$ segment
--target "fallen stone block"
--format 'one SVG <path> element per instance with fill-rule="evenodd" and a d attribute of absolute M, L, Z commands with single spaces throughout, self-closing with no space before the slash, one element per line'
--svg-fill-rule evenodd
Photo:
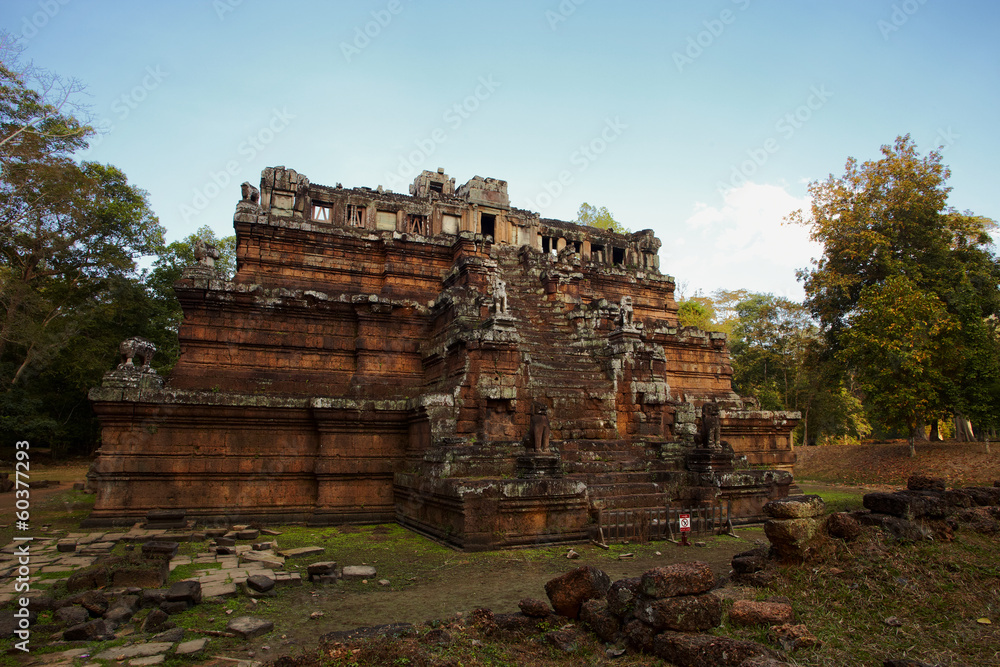
<path fill-rule="evenodd" d="M 633 619 L 625 624 L 622 631 L 628 646 L 634 650 L 649 653 L 653 653 L 654 641 L 657 634 L 655 630 L 647 624 L 637 619 Z"/>
<path fill-rule="evenodd" d="M 691 634 L 666 631 L 656 637 L 654 641 L 653 653 L 658 657 L 672 663 L 678 667 L 738 667 L 746 660 L 753 657 L 778 657 L 771 649 L 754 642 L 701 634 Z"/>
<path fill-rule="evenodd" d="M 247 586 L 254 591 L 259 592 L 267 592 L 272 590 L 275 586 L 275 580 L 269 577 L 261 575 L 254 575 L 248 577 L 246 581 Z"/>
<path fill-rule="evenodd" d="M 581 607 L 580 619 L 589 626 L 602 641 L 612 643 L 617 641 L 621 633 L 621 620 L 615 615 L 609 611 L 607 599 L 592 599 L 584 602 Z"/>
<path fill-rule="evenodd" d="M 634 577 L 619 580 L 612 583 L 606 596 L 608 603 L 608 610 L 620 618 L 630 618 L 641 593 L 641 577 Z"/>
<path fill-rule="evenodd" d="M 163 558 L 170 559 L 177 555 L 179 547 L 179 543 L 175 541 L 152 541 L 142 544 L 141 550 L 144 558 Z"/>
<path fill-rule="evenodd" d="M 158 608 L 155 608 L 150 611 L 145 618 L 141 627 L 142 632 L 150 633 L 159 631 L 168 620 L 168 614 L 164 611 Z"/>
<path fill-rule="evenodd" d="M 703 632 L 720 625 L 722 617 L 722 605 L 718 597 L 710 593 L 680 596 L 655 600 L 645 600 L 638 603 L 635 610 L 635 617 L 657 630 L 674 630 L 682 632 Z"/>
<path fill-rule="evenodd" d="M 547 632 L 543 637 L 544 642 L 567 654 L 571 654 L 578 651 L 585 638 L 585 636 L 579 628 L 573 627 Z"/>
<path fill-rule="evenodd" d="M 810 518 L 820 516 L 825 513 L 825 503 L 819 495 L 798 495 L 769 501 L 763 508 L 764 513 L 771 518 L 782 519 L 789 519 Z"/>
<path fill-rule="evenodd" d="M 226 627 L 227 631 L 232 632 L 245 639 L 252 639 L 267 633 L 273 630 L 273 622 L 262 619 L 247 616 L 235 618 L 230 620 Z"/>
<path fill-rule="evenodd" d="M 851 541 L 857 538 L 861 532 L 861 527 L 858 521 L 848 513 L 840 512 L 829 514 L 826 524 L 827 531 L 830 535 L 847 541 Z"/>
<path fill-rule="evenodd" d="M 54 612 L 54 616 L 61 622 L 71 627 L 85 623 L 90 620 L 90 615 L 88 611 L 82 607 L 73 605 L 75 606 L 68 606 L 58 609 Z"/>
<path fill-rule="evenodd" d="M 927 539 L 932 539 L 933 535 L 930 530 L 915 523 L 895 516 L 874 513 L 860 513 L 854 515 L 861 524 L 879 527 L 898 539 L 906 541 L 921 541 Z"/>
<path fill-rule="evenodd" d="M 375 567 L 371 566 L 344 566 L 340 577 L 345 580 L 353 580 L 372 579 L 377 576 L 377 571 Z"/>
<path fill-rule="evenodd" d="M 200 638 L 181 643 L 177 645 L 174 651 L 175 655 L 180 655 L 191 656 L 199 653 L 204 649 L 208 642 L 208 638 Z"/>
<path fill-rule="evenodd" d="M 172 627 L 153 636 L 153 641 L 162 642 L 168 642 L 172 644 L 183 640 L 186 633 L 186 629 L 182 627 Z"/>
<path fill-rule="evenodd" d="M 140 657 L 144 657 L 164 653 L 172 647 L 172 643 L 164 642 L 147 642 L 128 646 L 122 646 L 112 647 L 93 656 L 93 659 L 104 660 L 120 660 Z"/>
<path fill-rule="evenodd" d="M 907 481 L 907 489 L 917 491 L 929 491 L 944 492 L 946 489 L 945 479 L 921 474 L 912 474 Z"/>
<path fill-rule="evenodd" d="M 104 619 L 96 619 L 68 628 L 63 633 L 63 639 L 67 641 L 95 641 L 103 638 L 110 633 Z"/>
<path fill-rule="evenodd" d="M 650 598 L 658 599 L 682 595 L 693 595 L 707 592 L 715 585 L 715 577 L 709 565 L 703 562 L 689 562 L 654 568 L 644 573 L 641 578 L 641 590 L 644 595 Z"/>
<path fill-rule="evenodd" d="M 804 557 L 811 541 L 816 537 L 821 525 L 821 519 L 815 518 L 801 518 L 797 519 L 769 519 L 764 526 L 765 534 L 771 543 L 772 548 L 778 557 L 783 559 Z"/>
<path fill-rule="evenodd" d="M 203 584 L 202 591 L 203 600 L 210 598 L 231 597 L 237 595 L 237 587 L 235 583 L 231 582 L 221 582 L 219 583 Z"/>
<path fill-rule="evenodd" d="M 192 605 L 200 603 L 202 598 L 200 582 L 192 580 L 184 580 L 173 584 L 167 591 L 164 598 L 169 602 L 180 601 L 188 602 Z"/>
<path fill-rule="evenodd" d="M 809 648 L 817 646 L 821 644 L 820 640 L 813 634 L 808 629 L 804 624 L 794 625 L 790 623 L 785 623 L 771 628 L 769 633 L 774 640 L 786 651 L 792 651 L 802 648 Z"/>
<path fill-rule="evenodd" d="M 258 539 L 260 534 L 259 530 L 253 529 L 245 529 L 236 532 L 236 539 L 248 541 Z"/>
<path fill-rule="evenodd" d="M 562 616 L 575 619 L 579 617 L 581 605 L 588 599 L 605 598 L 611 584 L 610 579 L 606 573 L 599 569 L 592 566 L 583 566 L 551 580 L 545 584 L 545 591 L 556 613 Z"/>
<path fill-rule="evenodd" d="M 275 574 L 275 578 L 274 578 L 276 586 L 282 587 L 287 586 L 297 586 L 302 584 L 302 578 L 300 573 L 294 573 L 280 572 Z"/>
<path fill-rule="evenodd" d="M 157 589 L 144 589 L 140 595 L 140 603 L 142 607 L 156 607 L 166 600 L 167 589 L 163 588 Z"/>
<path fill-rule="evenodd" d="M 863 501 L 863 506 L 872 512 L 884 514 L 909 520 L 914 519 L 913 509 L 910 498 L 896 493 L 876 492 L 864 494 Z"/>
<path fill-rule="evenodd" d="M 732 624 L 742 626 L 772 625 L 790 623 L 794 620 L 794 612 L 790 604 L 744 600 L 737 600 L 729 610 L 729 619 Z"/>
<path fill-rule="evenodd" d="M 281 568 L 284 564 L 284 558 L 267 552 L 246 551 L 239 554 L 240 561 L 246 563 L 262 564 L 272 568 Z"/>
<path fill-rule="evenodd" d="M 58 541 L 56 546 L 58 552 L 67 553 L 76 551 L 77 545 L 77 541 L 74 539 L 63 539 Z"/>
<path fill-rule="evenodd" d="M 159 609 L 168 614 L 180 613 L 189 609 L 192 605 L 191 603 L 185 600 L 179 600 L 175 601 L 165 601 L 159 605 Z"/>
<path fill-rule="evenodd" d="M 309 564 L 307 567 L 307 573 L 311 581 L 314 575 L 315 576 L 335 574 L 337 566 L 337 563 L 333 561 L 325 561 Z"/>
<path fill-rule="evenodd" d="M 1000 487 L 967 487 L 960 490 L 971 496 L 975 505 L 982 506 L 991 506 L 1000 505 Z"/>
<path fill-rule="evenodd" d="M 281 556 L 288 558 L 292 558 L 313 555 L 323 553 L 326 551 L 323 547 L 312 546 L 310 547 L 304 547 L 282 550 L 276 552 Z"/>
<path fill-rule="evenodd" d="M 525 616 L 538 618 L 542 618 L 546 617 L 552 613 L 552 609 L 547 602 L 533 598 L 524 598 L 519 601 L 518 605 L 520 610 Z"/>

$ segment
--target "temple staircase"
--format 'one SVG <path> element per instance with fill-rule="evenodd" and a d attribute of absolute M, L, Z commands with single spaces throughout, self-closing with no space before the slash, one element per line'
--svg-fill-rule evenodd
<path fill-rule="evenodd" d="M 541 293 L 541 285 L 537 272 L 520 264 L 516 253 L 507 251 L 499 254 L 498 260 L 503 278 L 508 282 L 509 311 L 525 325 L 517 327 L 522 339 L 521 352 L 527 362 L 528 384 L 536 400 L 544 400 L 550 407 L 550 422 L 553 440 L 586 438 L 596 440 L 617 438 L 614 383 L 591 353 L 589 342 L 566 315 L 574 306 L 557 299 L 551 300 Z"/>

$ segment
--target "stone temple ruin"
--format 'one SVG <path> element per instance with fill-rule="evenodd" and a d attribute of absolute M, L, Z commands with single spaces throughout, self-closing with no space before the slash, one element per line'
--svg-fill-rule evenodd
<path fill-rule="evenodd" d="M 419 174 L 406 195 L 389 191 L 316 185 L 290 168 L 265 168 L 259 190 L 247 183 L 236 208 L 237 273 L 230 282 L 215 272 L 215 249 L 203 246 L 174 289 L 184 309 L 180 359 L 165 382 L 149 367 L 150 344 L 137 338 L 122 343 L 122 362 L 90 396 L 104 430 L 92 478 L 98 494 L 89 524 L 135 521 L 151 510 L 184 509 L 190 518 L 323 524 L 395 521 L 465 549 L 587 539 L 600 509 L 662 507 L 672 501 L 728 500 L 735 518 L 757 518 L 765 501 L 787 495 L 794 455 L 789 437 L 799 414 L 760 411 L 733 392 L 725 335 L 678 327 L 673 278 L 659 272 L 659 241 L 649 229 L 625 235 L 547 218 L 510 206 L 505 181 L 477 176 L 459 187 L 441 170 Z"/>

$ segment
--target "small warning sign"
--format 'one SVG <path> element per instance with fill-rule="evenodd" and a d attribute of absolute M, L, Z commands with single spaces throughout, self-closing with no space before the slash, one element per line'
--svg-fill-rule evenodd
<path fill-rule="evenodd" d="M 691 528 L 691 519 L 689 514 L 679 514 L 679 524 L 680 532 L 685 533 L 690 532 Z"/>

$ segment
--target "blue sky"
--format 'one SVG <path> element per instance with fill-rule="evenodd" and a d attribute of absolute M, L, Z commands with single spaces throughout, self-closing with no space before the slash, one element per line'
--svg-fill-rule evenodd
<path fill-rule="evenodd" d="M 597 0 L 508 1 L 503 3 L 397 0 L 345 2 L 5 0 L 0 10 L 0 26 L 21 37 L 26 59 L 86 85 L 92 120 L 102 131 L 83 158 L 115 164 L 146 191 L 171 240 L 208 225 L 221 235 L 232 234 L 232 214 L 244 179 L 256 184 L 264 166 L 287 165 L 319 184 L 384 187 L 403 192 L 418 170 L 442 167 L 461 184 L 476 174 L 508 180 L 511 204 L 570 221 L 583 201 L 606 207 L 632 230 L 652 228 L 663 242 L 661 266 L 685 291 L 744 288 L 802 298 L 794 272 L 820 253 L 801 228 L 781 224 L 786 213 L 807 205 L 806 183 L 842 172 L 847 156 L 870 160 L 899 134 L 910 133 L 923 153 L 943 145 L 954 207 L 999 219 L 996 121 L 1000 88 L 1000 3 L 968 0 L 736 0 L 636 2 Z"/>

